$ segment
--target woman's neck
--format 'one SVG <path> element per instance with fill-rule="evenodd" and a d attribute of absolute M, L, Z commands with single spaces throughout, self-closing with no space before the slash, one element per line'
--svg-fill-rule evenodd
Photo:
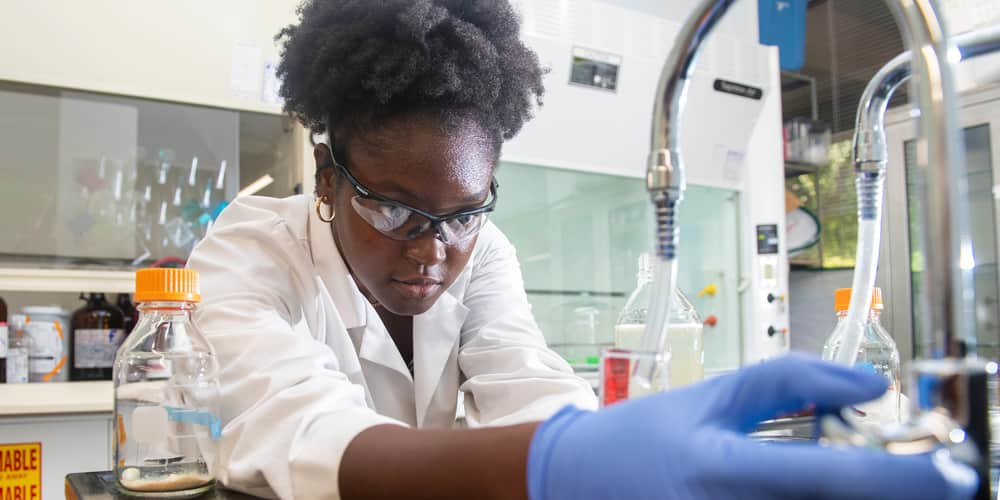
<path fill-rule="evenodd" d="M 330 224 L 332 238 L 344 264 L 360 292 L 369 303 L 373 306 L 407 366 L 413 371 L 413 317 L 398 315 L 381 306 L 373 296 L 356 277 L 347 260 L 343 258 L 343 253 L 334 226 Z"/>

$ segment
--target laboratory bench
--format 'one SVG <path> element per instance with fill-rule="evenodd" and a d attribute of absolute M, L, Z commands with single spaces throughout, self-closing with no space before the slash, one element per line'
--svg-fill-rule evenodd
<path fill-rule="evenodd" d="M 126 496 L 117 491 L 113 474 L 108 471 L 97 472 L 75 473 L 67 475 L 65 479 L 65 496 L 67 500 L 117 500 L 122 499 L 141 500 L 145 497 Z M 218 484 L 215 488 L 197 497 L 200 500 L 252 500 L 256 498 L 252 496 L 226 489 Z"/>

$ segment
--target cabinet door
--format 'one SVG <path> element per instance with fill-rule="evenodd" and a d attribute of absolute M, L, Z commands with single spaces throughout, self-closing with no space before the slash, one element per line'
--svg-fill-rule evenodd
<path fill-rule="evenodd" d="M 255 194 L 286 197 L 302 189 L 302 135 L 287 117 L 0 81 L 0 190 L 0 262 L 17 266 L 112 268 L 150 265 L 161 259 L 184 260 L 224 207 L 249 185 L 259 186 Z"/>
<path fill-rule="evenodd" d="M 0 444 L 27 443 L 41 443 L 42 467 L 41 471 L 42 489 L 42 500 L 51 500 L 63 498 L 65 476 L 70 473 L 109 470 L 111 466 L 111 416 L 102 413 L 72 416 L 8 417 L 0 418 Z"/>
<path fill-rule="evenodd" d="M 965 174 L 969 189 L 970 225 L 974 258 L 973 268 L 977 338 L 969 347 L 985 357 L 996 359 L 1000 356 L 1000 273 L 998 269 L 998 206 L 996 197 L 1000 192 L 996 184 L 1000 176 L 1000 89 L 986 89 L 963 97 L 960 114 L 966 159 Z M 923 202 L 924 174 L 916 169 L 916 140 L 915 123 L 910 119 L 887 126 L 890 151 L 886 235 L 883 239 L 883 254 L 888 253 L 891 285 L 886 299 L 893 302 L 892 330 L 901 346 L 901 355 L 924 356 L 918 335 L 921 327 L 920 295 L 925 284 L 922 275 L 926 259 L 935 257 L 923 252 L 921 223 L 918 210 Z"/>

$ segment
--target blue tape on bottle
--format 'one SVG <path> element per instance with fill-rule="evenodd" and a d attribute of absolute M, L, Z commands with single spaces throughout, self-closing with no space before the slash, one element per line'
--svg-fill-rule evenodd
<path fill-rule="evenodd" d="M 877 373 L 875 369 L 874 364 L 870 362 L 859 362 L 855 364 L 854 368 L 864 372 L 873 373 Z"/>
<path fill-rule="evenodd" d="M 209 428 L 210 435 L 213 440 L 218 439 L 221 435 L 221 420 L 215 415 L 209 412 L 185 408 L 171 407 L 164 407 L 167 411 L 169 420 L 182 423 L 187 423 L 204 426 Z"/>

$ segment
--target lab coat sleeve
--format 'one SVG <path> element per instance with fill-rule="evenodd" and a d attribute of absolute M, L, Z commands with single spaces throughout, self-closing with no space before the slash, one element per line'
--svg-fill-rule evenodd
<path fill-rule="evenodd" d="M 363 430 L 374 425 L 399 422 L 379 415 L 367 407 L 363 388 L 347 380 L 333 351 L 305 329 L 301 304 L 309 290 L 308 281 L 295 280 L 297 261 L 303 260 L 300 245 L 281 223 L 240 222 L 224 215 L 209 237 L 196 248 L 188 265 L 200 273 L 203 302 L 196 319 L 219 357 L 223 428 L 219 444 L 218 478 L 228 487 L 267 498 L 339 498 L 338 477 L 341 456 L 352 439 Z"/>
<path fill-rule="evenodd" d="M 534 319 L 527 298 L 520 269 L 513 246 L 495 225 L 489 224 L 482 231 L 480 243 L 485 243 L 474 256 L 470 280 L 463 303 L 470 309 L 463 328 L 458 364 L 466 381 L 460 386 L 465 395 L 466 420 L 469 426 L 504 425 L 543 420 L 568 403 L 586 409 L 596 408 L 597 401 L 590 384 L 575 375 L 566 361 L 546 346 L 545 341 Z"/>

